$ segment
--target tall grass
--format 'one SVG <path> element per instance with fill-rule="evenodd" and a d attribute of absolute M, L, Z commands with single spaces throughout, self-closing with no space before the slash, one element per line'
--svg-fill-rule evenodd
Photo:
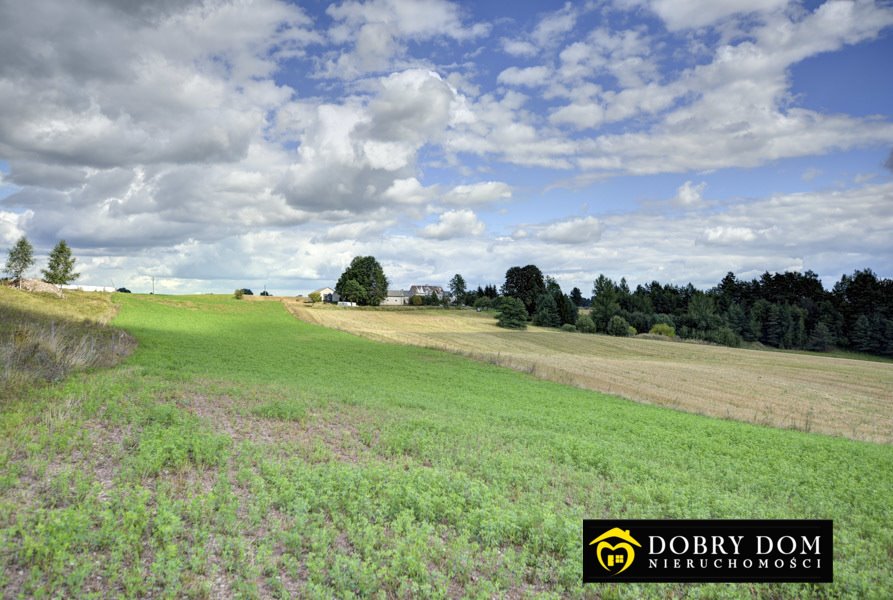
<path fill-rule="evenodd" d="M 80 304 L 75 300 L 69 301 L 70 314 L 65 314 L 65 304 L 54 313 L 19 307 L 23 304 L 34 303 L 34 298 L 27 298 L 28 292 L 4 290 L 5 300 L 17 300 L 16 305 L 6 302 L 0 303 L 0 396 L 17 394 L 24 388 L 35 383 L 60 381 L 72 372 L 95 367 L 107 367 L 115 364 L 132 351 L 136 343 L 132 337 L 123 331 L 93 320 L 80 318 L 76 307 Z"/>

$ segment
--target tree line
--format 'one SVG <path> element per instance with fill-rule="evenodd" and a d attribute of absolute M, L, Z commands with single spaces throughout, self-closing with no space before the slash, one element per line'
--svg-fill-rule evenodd
<path fill-rule="evenodd" d="M 835 347 L 883 355 L 893 355 L 893 280 L 879 278 L 871 269 L 857 270 L 851 275 L 843 275 L 831 290 L 825 290 L 816 272 L 765 273 L 753 280 L 742 280 L 730 271 L 715 287 L 703 292 L 690 283 L 683 286 L 653 282 L 631 289 L 624 277 L 617 282 L 602 274 L 595 279 L 589 298 L 575 287 L 566 295 L 555 279 L 545 275 L 535 264 L 508 268 L 501 288 L 491 284 L 468 291 L 464 277 L 457 273 L 449 282 L 450 304 L 496 310 L 499 326 L 524 329 L 528 324 L 584 332 L 625 336 L 643 333 L 700 340 L 736 347 L 748 342 L 777 348 L 827 351 Z M 356 257 L 338 280 L 336 292 L 361 304 L 378 305 L 387 294 L 387 279 L 375 257 Z"/>
<path fill-rule="evenodd" d="M 880 278 L 868 268 L 843 277 L 827 291 L 814 271 L 765 274 L 751 280 L 740 280 L 731 271 L 713 288 L 703 292 L 690 284 L 683 286 L 654 282 L 631 289 L 623 277 L 618 283 L 602 274 L 594 280 L 591 296 L 585 299 L 577 287 L 565 295 L 554 278 L 546 276 L 534 265 L 509 268 L 499 294 L 493 285 L 466 294 L 460 302 L 481 308 L 497 308 L 501 326 L 524 327 L 529 322 L 536 325 L 623 336 L 645 333 L 701 340 L 734 347 L 746 342 L 758 342 L 775 348 L 826 351 L 834 347 L 883 355 L 893 355 L 893 280 Z"/>

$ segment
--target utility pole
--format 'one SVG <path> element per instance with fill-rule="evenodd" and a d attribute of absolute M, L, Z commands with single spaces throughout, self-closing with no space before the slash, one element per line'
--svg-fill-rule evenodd
<path fill-rule="evenodd" d="M 155 292 L 155 276 L 152 276 L 152 293 L 154 296 Z"/>

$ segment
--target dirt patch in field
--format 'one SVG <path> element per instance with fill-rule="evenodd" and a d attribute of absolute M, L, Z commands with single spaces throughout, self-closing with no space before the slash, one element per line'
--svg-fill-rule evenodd
<path fill-rule="evenodd" d="M 770 351 L 736 349 L 702 344 L 562 332 L 557 330 L 533 327 L 521 332 L 497 328 L 492 314 L 458 311 L 429 310 L 405 311 L 340 309 L 285 300 L 286 308 L 299 319 L 376 340 L 444 350 L 532 374 L 551 381 L 621 396 L 633 400 L 721 418 L 893 444 L 893 364 Z"/>
<path fill-rule="evenodd" d="M 282 420 L 259 416 L 251 413 L 244 400 L 235 400 L 227 396 L 192 395 L 189 399 L 186 408 L 210 424 L 217 432 L 226 434 L 236 443 L 244 441 L 290 450 L 296 447 L 301 449 L 302 455 L 311 460 L 319 460 L 323 458 L 318 451 L 317 445 L 321 444 L 335 460 L 354 463 L 361 462 L 365 447 L 361 441 L 355 423 L 365 418 L 341 406 L 339 411 L 309 411 L 300 420 Z"/>

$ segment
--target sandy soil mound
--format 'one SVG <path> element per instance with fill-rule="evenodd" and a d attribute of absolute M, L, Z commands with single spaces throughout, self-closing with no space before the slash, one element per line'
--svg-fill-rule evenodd
<path fill-rule="evenodd" d="M 22 279 L 20 282 L 20 288 L 26 291 L 33 292 L 37 292 L 50 293 L 60 297 L 63 295 L 61 290 L 58 286 L 44 282 L 45 281 L 30 279 Z"/>

